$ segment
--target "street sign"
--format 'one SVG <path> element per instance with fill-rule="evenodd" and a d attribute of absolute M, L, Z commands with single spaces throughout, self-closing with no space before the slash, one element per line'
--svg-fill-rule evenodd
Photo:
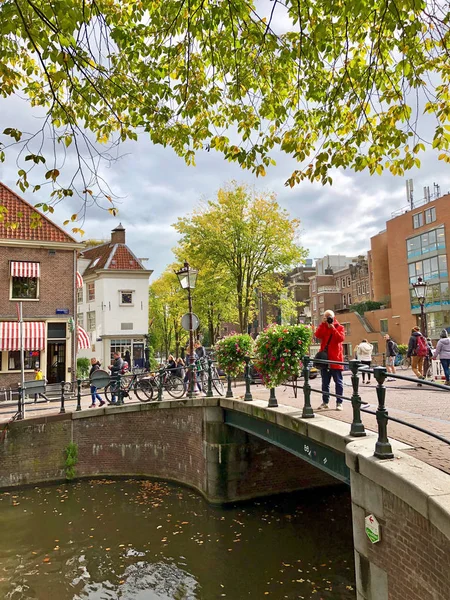
<path fill-rule="evenodd" d="M 55 312 L 58 315 L 68 315 L 69 313 L 69 309 L 57 308 Z"/>
<path fill-rule="evenodd" d="M 374 515 L 368 515 L 365 519 L 365 528 L 366 534 L 370 541 L 374 544 L 381 540 L 381 536 L 380 527 L 378 522 Z"/>
<path fill-rule="evenodd" d="M 186 313 L 182 318 L 181 321 L 182 328 L 188 331 L 190 330 L 190 313 Z M 192 330 L 194 331 L 198 329 L 199 325 L 200 322 L 198 317 L 195 313 L 191 313 L 192 315 Z"/>

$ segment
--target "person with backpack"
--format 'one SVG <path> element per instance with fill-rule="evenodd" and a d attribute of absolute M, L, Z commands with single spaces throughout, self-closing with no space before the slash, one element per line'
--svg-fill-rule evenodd
<path fill-rule="evenodd" d="M 111 389 L 112 397 L 111 404 L 116 404 L 117 402 L 116 398 L 118 391 L 118 385 L 117 383 L 118 375 L 124 375 L 125 370 L 128 366 L 122 358 L 120 352 L 114 352 L 113 357 L 113 364 L 109 366 L 111 376 L 113 380 L 111 385 Z"/>
<path fill-rule="evenodd" d="M 412 369 L 414 373 L 419 380 L 424 380 L 423 369 L 424 358 L 429 355 L 429 350 L 426 338 L 421 333 L 417 326 L 412 329 L 408 346 L 407 357 L 411 359 Z M 423 384 L 418 383 L 418 387 Z"/>
<path fill-rule="evenodd" d="M 98 399 L 99 403 L 99 407 L 104 406 L 105 402 L 101 397 L 98 392 L 96 386 L 91 383 L 90 388 L 92 402 L 89 408 L 96 408 L 96 400 Z M 91 368 L 89 374 L 89 380 L 94 373 L 101 368 L 101 364 L 95 357 L 91 359 Z"/>
<path fill-rule="evenodd" d="M 448 337 L 448 333 L 446 329 L 443 329 L 441 332 L 439 341 L 438 342 L 433 356 L 433 360 L 437 360 L 439 357 L 445 376 L 445 385 L 450 385 L 450 338 Z"/>
<path fill-rule="evenodd" d="M 383 337 L 386 341 L 386 368 L 388 373 L 394 374 L 396 373 L 395 364 L 396 358 L 398 354 L 398 347 L 395 341 L 387 334 Z M 387 381 L 395 381 L 395 378 L 388 378 Z"/>

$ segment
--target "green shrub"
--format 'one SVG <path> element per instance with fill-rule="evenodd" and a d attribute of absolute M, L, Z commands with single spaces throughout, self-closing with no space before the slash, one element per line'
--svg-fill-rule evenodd
<path fill-rule="evenodd" d="M 363 316 L 365 312 L 376 310 L 380 309 L 383 305 L 381 302 L 373 301 L 369 300 L 364 302 L 356 303 L 350 306 L 349 309 L 350 311 L 355 312 Z"/>
<path fill-rule="evenodd" d="M 408 346 L 409 345 L 403 344 L 398 344 L 398 352 L 403 356 L 407 354 Z"/>
<path fill-rule="evenodd" d="M 90 363 L 90 359 L 86 358 L 78 358 L 77 361 L 77 379 L 86 379 L 88 378 L 91 365 Z"/>
<path fill-rule="evenodd" d="M 75 443 L 71 442 L 65 450 L 65 456 L 66 458 L 64 467 L 65 471 L 66 479 L 71 481 L 75 476 L 75 466 L 78 461 L 78 448 Z"/>

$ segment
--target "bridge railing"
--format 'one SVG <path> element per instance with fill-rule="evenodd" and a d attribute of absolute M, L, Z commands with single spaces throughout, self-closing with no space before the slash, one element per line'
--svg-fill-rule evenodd
<path fill-rule="evenodd" d="M 335 397 L 341 400 L 346 400 L 351 402 L 353 414 L 349 435 L 355 437 L 362 437 L 366 435 L 365 427 L 361 419 L 361 412 L 375 415 L 378 427 L 378 439 L 375 446 L 374 456 L 383 459 L 393 458 L 392 447 L 387 435 L 388 421 L 396 422 L 428 435 L 440 441 L 450 445 L 450 440 L 432 431 L 398 418 L 389 416 L 386 406 L 386 388 L 384 384 L 387 377 L 399 380 L 412 382 L 427 387 L 439 390 L 445 393 L 450 392 L 450 387 L 426 380 L 419 380 L 407 376 L 390 373 L 382 366 L 371 368 L 357 360 L 351 360 L 346 362 L 317 359 L 304 356 L 302 369 L 303 385 L 298 384 L 298 380 L 291 384 L 299 389 L 303 389 L 304 401 L 301 419 L 315 418 L 315 414 L 311 405 L 311 394 L 316 393 Z M 352 392 L 351 398 L 328 391 L 325 392 L 311 387 L 309 380 L 310 370 L 313 364 L 318 368 L 327 369 L 332 365 L 337 365 L 349 368 L 351 372 Z M 378 405 L 376 411 L 363 407 L 368 404 L 362 401 L 359 392 L 360 375 L 362 371 L 373 374 L 377 382 L 376 391 Z M 277 407 L 278 405 L 275 394 L 275 389 L 271 388 L 268 407 Z M 288 381 L 285 385 L 289 385 Z"/>

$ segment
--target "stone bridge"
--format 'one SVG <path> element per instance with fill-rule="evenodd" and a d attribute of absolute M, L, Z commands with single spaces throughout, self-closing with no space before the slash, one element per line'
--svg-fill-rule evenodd
<path fill-rule="evenodd" d="M 150 477 L 171 480 L 194 487 L 211 503 L 225 503 L 281 492 L 339 484 L 349 484 L 352 501 L 354 542 L 358 600 L 443 600 L 450 597 L 450 476 L 408 455 L 406 445 L 392 440 L 395 457 L 391 460 L 379 460 L 373 456 L 376 437 L 371 431 L 363 438 L 350 438 L 348 424 L 321 415 L 313 419 L 302 419 L 300 410 L 286 406 L 270 409 L 261 401 L 245 402 L 230 399 L 196 398 L 145 404 L 136 404 L 55 415 L 11 423 L 0 446 L 0 485 L 2 489 L 64 479 L 64 450 L 71 441 L 78 445 L 77 477 L 109 477 L 113 476 Z M 373 514 L 380 524 L 381 540 L 373 545 L 365 533 L 365 518 Z"/>

